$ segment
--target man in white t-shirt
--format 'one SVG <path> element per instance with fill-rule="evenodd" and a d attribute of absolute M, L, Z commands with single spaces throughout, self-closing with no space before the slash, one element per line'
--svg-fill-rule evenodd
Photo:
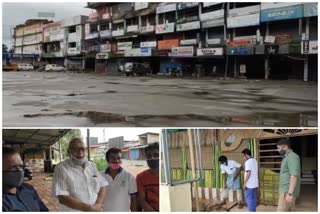
<path fill-rule="evenodd" d="M 245 162 L 245 175 L 244 179 L 245 189 L 245 198 L 247 203 L 248 211 L 251 212 L 256 212 L 257 197 L 258 183 L 258 166 L 257 161 L 253 158 L 251 156 L 251 152 L 249 149 L 245 149 L 241 152 L 244 156 Z"/>
<path fill-rule="evenodd" d="M 221 195 L 223 199 L 222 200 L 219 204 L 220 206 L 226 204 L 226 203 L 228 196 L 228 190 L 237 191 L 237 195 L 238 207 L 239 208 L 241 209 L 243 205 L 242 200 L 242 192 L 240 182 L 240 172 L 242 167 L 241 164 L 240 164 L 233 160 L 228 160 L 226 156 L 220 156 L 219 159 L 221 172 L 222 174 L 222 178 L 224 186 L 224 190 L 222 190 Z"/>
<path fill-rule="evenodd" d="M 104 202 L 104 207 L 103 211 L 112 212 L 128 212 L 132 211 L 133 212 L 137 211 L 137 200 L 136 202 L 137 189 L 136 180 L 134 176 L 128 172 L 127 172 L 121 167 L 122 161 L 121 150 L 118 148 L 110 148 L 106 153 L 106 160 L 108 163 L 108 167 L 105 171 L 101 173 L 103 177 L 107 180 L 109 184 L 107 188 L 107 192 L 109 197 L 106 198 Z"/>

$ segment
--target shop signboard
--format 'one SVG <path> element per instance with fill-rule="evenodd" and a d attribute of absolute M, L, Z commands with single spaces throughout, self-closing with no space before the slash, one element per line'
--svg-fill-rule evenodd
<path fill-rule="evenodd" d="M 185 40 L 180 40 L 180 45 L 196 45 L 197 43 L 197 39 L 189 39 Z"/>
<path fill-rule="evenodd" d="M 285 20 L 302 18 L 303 16 L 303 7 L 301 3 L 261 3 L 261 22 L 268 22 L 281 20 Z"/>
<path fill-rule="evenodd" d="M 179 45 L 179 40 L 177 39 L 172 39 L 168 40 L 162 40 L 158 41 L 158 49 L 161 50 L 166 49 L 170 49 L 171 51 L 172 47 L 178 47 Z"/>
<path fill-rule="evenodd" d="M 174 32 L 174 29 L 175 23 L 165 23 L 167 24 L 162 24 L 156 25 L 156 34 L 170 33 Z"/>
<path fill-rule="evenodd" d="M 104 45 L 100 45 L 100 51 L 103 52 L 110 52 L 111 50 L 111 45 L 109 44 L 102 44 Z"/>
<path fill-rule="evenodd" d="M 109 58 L 109 54 L 107 53 L 99 53 L 97 54 L 96 55 L 96 59 L 108 59 Z"/>
<path fill-rule="evenodd" d="M 124 51 L 124 56 L 127 57 L 144 57 L 151 56 L 151 48 L 136 48 L 132 49 L 128 49 Z"/>
<path fill-rule="evenodd" d="M 143 47 L 157 47 L 157 41 L 149 41 L 147 42 L 141 42 L 140 45 L 141 49 Z"/>
<path fill-rule="evenodd" d="M 259 25 L 260 23 L 260 5 L 253 5 L 255 6 L 251 6 L 240 8 L 230 9 L 228 13 L 227 22 L 227 28 L 233 28 L 242 27 Z"/>
<path fill-rule="evenodd" d="M 77 52 L 77 48 L 68 48 L 68 54 L 76 54 Z"/>
<path fill-rule="evenodd" d="M 194 47 L 192 46 L 185 46 L 181 47 L 173 47 L 171 52 L 171 56 L 183 56 L 187 57 L 190 56 L 194 56 Z"/>
<path fill-rule="evenodd" d="M 197 56 L 215 56 L 219 55 L 219 56 L 223 55 L 223 48 L 221 47 L 219 48 L 198 48 L 197 51 Z"/>
<path fill-rule="evenodd" d="M 200 27 L 200 21 L 193 21 L 195 22 L 190 22 L 181 24 L 177 24 L 177 31 L 186 31 L 190 30 L 199 29 Z"/>
<path fill-rule="evenodd" d="M 117 48 L 118 52 L 120 50 L 132 49 L 132 42 L 118 42 L 117 44 Z"/>
<path fill-rule="evenodd" d="M 207 39 L 207 44 L 210 45 L 214 45 L 221 44 L 222 43 L 222 39 L 220 38 L 213 38 L 211 39 Z"/>
<path fill-rule="evenodd" d="M 241 47 L 227 47 L 227 55 L 250 55 L 254 54 L 254 48 L 251 46 L 243 46 Z"/>

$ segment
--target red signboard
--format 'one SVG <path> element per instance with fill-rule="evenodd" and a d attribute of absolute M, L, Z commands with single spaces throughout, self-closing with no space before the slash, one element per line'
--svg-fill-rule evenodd
<path fill-rule="evenodd" d="M 239 46 L 248 45 L 252 43 L 250 40 L 235 40 L 237 41 L 232 41 L 228 42 L 228 46 Z"/>
<path fill-rule="evenodd" d="M 178 47 L 179 45 L 179 40 L 177 39 L 169 39 L 171 40 L 166 40 L 158 41 L 158 49 L 161 50 L 171 49 L 173 47 Z"/>

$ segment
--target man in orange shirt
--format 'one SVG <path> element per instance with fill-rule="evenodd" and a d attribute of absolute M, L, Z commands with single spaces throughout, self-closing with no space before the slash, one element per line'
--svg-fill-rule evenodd
<path fill-rule="evenodd" d="M 137 182 L 138 194 L 140 205 L 145 212 L 153 212 L 151 211 L 159 212 L 159 143 L 153 143 L 145 148 L 145 153 L 147 162 L 149 169 L 144 171 L 137 175 Z"/>

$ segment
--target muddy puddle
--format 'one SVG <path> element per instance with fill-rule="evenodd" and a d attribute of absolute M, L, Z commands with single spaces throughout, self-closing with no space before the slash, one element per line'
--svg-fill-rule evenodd
<path fill-rule="evenodd" d="M 209 116 L 197 114 L 167 115 L 126 115 L 111 113 L 91 111 L 83 111 L 75 112 L 67 111 L 69 112 L 57 113 L 48 113 L 28 114 L 22 115 L 26 118 L 45 117 L 58 117 L 62 116 L 83 117 L 88 119 L 92 123 L 99 126 L 99 124 L 116 123 L 122 123 L 126 126 L 154 126 L 152 127 L 167 126 L 167 122 L 178 124 L 182 127 L 189 126 L 194 121 L 202 121 L 209 125 L 218 124 L 222 126 L 232 126 L 236 125 L 253 126 L 260 126 L 273 127 L 277 126 L 296 127 L 313 127 L 317 126 L 317 112 L 297 113 L 260 113 L 242 116 Z"/>

